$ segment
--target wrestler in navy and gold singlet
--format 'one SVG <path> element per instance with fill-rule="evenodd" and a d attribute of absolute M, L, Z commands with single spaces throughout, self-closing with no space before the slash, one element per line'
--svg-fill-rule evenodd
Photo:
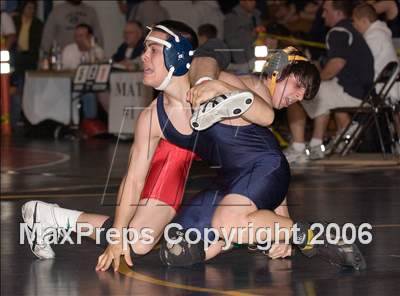
<path fill-rule="evenodd" d="M 282 153 L 271 131 L 267 128 L 252 124 L 244 126 L 233 126 L 221 123 L 217 123 L 208 129 L 200 132 L 194 132 L 189 135 L 183 135 L 176 130 L 170 121 L 164 109 L 164 99 L 161 93 L 157 99 L 157 110 L 160 126 L 164 136 L 169 142 L 186 149 L 193 151 L 204 160 L 208 161 L 211 165 L 220 167 L 218 174 L 217 187 L 202 192 L 193 197 L 189 203 L 185 202 L 174 222 L 180 223 L 185 229 L 193 227 L 201 230 L 205 227 L 210 227 L 212 218 L 215 208 L 226 194 L 240 194 L 250 199 L 260 209 L 268 209 L 272 210 L 279 206 L 287 194 L 290 178 L 290 170 L 285 157 Z"/>

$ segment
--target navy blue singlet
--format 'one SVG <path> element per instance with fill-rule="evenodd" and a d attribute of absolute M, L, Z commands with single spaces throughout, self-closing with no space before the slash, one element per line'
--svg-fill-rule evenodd
<path fill-rule="evenodd" d="M 174 221 L 179 224 L 185 229 L 194 228 L 199 229 L 204 240 L 204 230 L 211 227 L 212 219 L 216 208 L 225 195 L 232 193 L 240 194 L 251 200 L 258 209 L 266 209 L 273 210 L 281 204 L 287 193 L 290 179 L 290 171 L 288 163 L 272 133 L 269 129 L 253 124 L 242 126 L 234 126 L 218 123 L 206 130 L 199 132 L 194 132 L 190 135 L 183 135 L 176 130 L 170 121 L 165 111 L 163 95 L 161 93 L 157 99 L 157 112 L 160 125 L 163 134 L 168 141 L 176 145 L 193 151 L 204 160 L 215 166 L 219 166 L 218 174 L 219 178 L 216 181 L 216 187 L 209 188 L 184 201 Z M 209 234 L 209 239 L 214 239 L 213 234 Z"/>

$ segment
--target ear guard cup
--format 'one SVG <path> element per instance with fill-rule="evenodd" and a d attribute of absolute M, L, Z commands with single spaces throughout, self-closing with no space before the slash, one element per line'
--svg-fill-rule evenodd
<path fill-rule="evenodd" d="M 179 35 L 179 42 L 177 42 L 173 36 L 170 36 L 167 41 L 172 45 L 169 47 L 164 47 L 163 53 L 164 55 L 164 59 L 165 65 L 168 70 L 174 66 L 173 76 L 181 76 L 187 73 L 193 58 L 193 54 L 192 47 L 190 43 L 187 39 L 180 35 Z"/>
<path fill-rule="evenodd" d="M 264 68 L 264 72 L 270 77 L 271 77 L 271 81 L 268 87 L 272 96 L 274 94 L 276 83 L 283 71 L 288 65 L 296 62 L 297 61 L 308 61 L 308 59 L 302 56 L 290 53 L 298 50 L 295 48 L 290 46 L 271 55 L 267 60 L 266 64 Z"/>
<path fill-rule="evenodd" d="M 289 63 L 288 54 L 280 51 L 272 55 L 268 61 L 267 60 L 267 65 L 264 71 L 268 76 L 272 76 L 275 72 L 281 73 L 281 72 Z"/>

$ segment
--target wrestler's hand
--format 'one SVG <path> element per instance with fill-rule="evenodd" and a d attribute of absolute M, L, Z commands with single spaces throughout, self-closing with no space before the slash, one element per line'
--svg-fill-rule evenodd
<path fill-rule="evenodd" d="M 187 93 L 186 100 L 191 103 L 193 109 L 198 108 L 202 103 L 206 102 L 215 97 L 222 94 L 228 93 L 234 90 L 225 83 L 221 81 L 217 80 L 208 80 L 210 81 L 205 81 L 197 85 L 192 87 Z"/>
<path fill-rule="evenodd" d="M 119 267 L 121 255 L 123 255 L 127 264 L 131 267 L 133 265 L 132 260 L 130 254 L 130 245 L 125 251 L 123 248 L 122 242 L 118 242 L 120 243 L 113 244 L 109 244 L 103 254 L 99 256 L 98 261 L 96 268 L 96 271 L 106 271 L 110 266 L 113 261 L 114 265 L 114 271 L 117 271 Z"/>
<path fill-rule="evenodd" d="M 271 259 L 284 258 L 288 257 L 292 255 L 292 246 L 289 244 L 279 243 L 277 244 L 273 243 L 268 253 L 268 255 Z"/>

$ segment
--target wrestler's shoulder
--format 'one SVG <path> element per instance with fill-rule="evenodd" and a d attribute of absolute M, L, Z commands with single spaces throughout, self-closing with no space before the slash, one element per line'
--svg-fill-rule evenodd
<path fill-rule="evenodd" d="M 153 100 L 147 107 L 142 110 L 141 116 L 150 116 L 151 113 L 155 111 L 156 111 L 157 106 L 156 101 L 157 100 Z"/>

